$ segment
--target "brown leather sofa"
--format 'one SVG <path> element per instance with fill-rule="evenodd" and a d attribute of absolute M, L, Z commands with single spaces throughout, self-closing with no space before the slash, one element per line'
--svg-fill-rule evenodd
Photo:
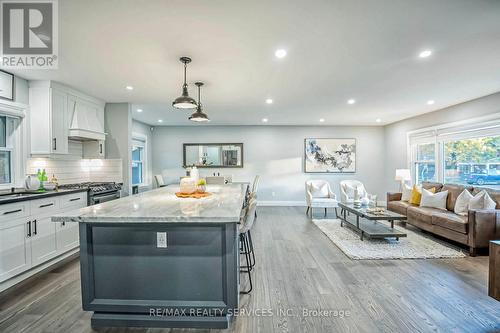
<path fill-rule="evenodd" d="M 470 256 L 475 256 L 477 248 L 483 248 L 488 247 L 490 240 L 496 239 L 500 239 L 500 191 L 496 191 L 489 189 L 485 189 L 496 203 L 496 209 L 492 210 L 469 210 L 468 216 L 461 216 L 454 213 L 454 208 L 457 197 L 464 189 L 468 190 L 474 195 L 485 188 L 474 187 L 451 184 L 445 184 L 430 182 L 425 182 L 421 185 L 426 189 L 436 188 L 436 192 L 448 190 L 446 211 L 438 209 L 418 206 L 401 200 L 402 193 L 387 193 L 387 209 L 407 216 L 407 223 L 427 231 L 446 238 L 470 246 Z"/>

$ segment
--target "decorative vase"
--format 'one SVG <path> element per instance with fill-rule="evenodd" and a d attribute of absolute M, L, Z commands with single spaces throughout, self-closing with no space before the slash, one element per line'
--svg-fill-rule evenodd
<path fill-rule="evenodd" d="M 194 182 L 198 182 L 199 178 L 199 171 L 197 167 L 195 166 L 194 165 L 191 169 L 190 177 L 196 181 Z"/>
<path fill-rule="evenodd" d="M 206 192 L 206 186 L 204 185 L 198 185 L 198 187 L 197 191 L 200 193 L 202 193 Z"/>
<path fill-rule="evenodd" d="M 180 191 L 181 193 L 190 194 L 195 193 L 197 189 L 196 182 L 193 178 L 189 177 L 187 177 L 182 179 L 181 178 L 180 187 Z"/>
<path fill-rule="evenodd" d="M 368 197 L 365 197 L 360 200 L 362 206 L 368 206 L 370 202 L 370 201 Z"/>

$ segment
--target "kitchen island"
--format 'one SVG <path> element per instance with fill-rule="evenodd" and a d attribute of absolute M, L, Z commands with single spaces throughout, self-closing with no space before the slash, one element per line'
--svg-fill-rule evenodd
<path fill-rule="evenodd" d="M 238 305 L 239 287 L 239 263 L 238 224 L 247 189 L 247 184 L 207 186 L 207 191 L 213 195 L 199 199 L 175 197 L 175 192 L 179 190 L 178 186 L 169 186 L 52 217 L 53 222 L 79 223 L 82 296 L 83 310 L 93 311 L 92 327 L 179 327 L 202 328 L 227 328 Z"/>

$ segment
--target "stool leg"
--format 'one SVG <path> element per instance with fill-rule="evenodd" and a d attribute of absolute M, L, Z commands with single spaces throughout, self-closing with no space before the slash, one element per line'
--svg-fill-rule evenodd
<path fill-rule="evenodd" d="M 246 271 L 242 271 L 248 273 L 248 276 L 250 287 L 248 290 L 244 291 L 240 291 L 240 294 L 248 294 L 252 291 L 253 287 L 251 276 L 250 257 L 249 251 L 250 251 L 246 234 L 243 234 L 242 240 L 244 244 L 246 260 Z"/>

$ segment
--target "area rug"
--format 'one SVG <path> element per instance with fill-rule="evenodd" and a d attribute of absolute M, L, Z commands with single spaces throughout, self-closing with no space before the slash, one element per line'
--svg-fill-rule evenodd
<path fill-rule="evenodd" d="M 313 223 L 342 251 L 350 258 L 355 260 L 378 259 L 418 259 L 441 258 L 461 258 L 466 256 L 462 251 L 431 237 L 399 226 L 395 226 L 396 229 L 403 231 L 407 234 L 407 237 L 400 238 L 398 242 L 394 238 L 378 239 L 368 239 L 366 238 L 362 241 L 357 233 L 348 227 L 341 227 L 340 219 L 313 219 Z"/>

